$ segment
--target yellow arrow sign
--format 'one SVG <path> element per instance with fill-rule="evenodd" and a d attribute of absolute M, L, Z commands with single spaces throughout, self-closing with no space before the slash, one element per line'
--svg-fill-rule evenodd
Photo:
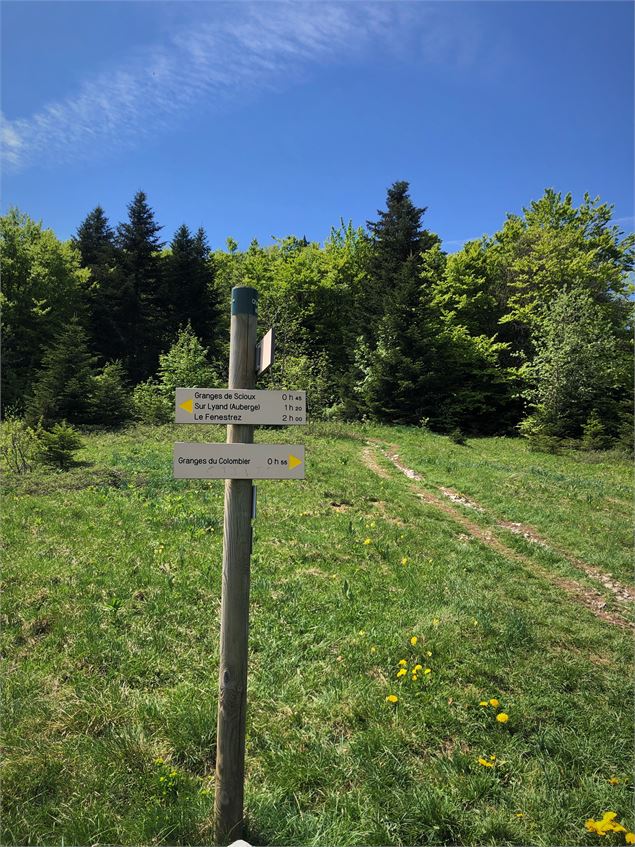
<path fill-rule="evenodd" d="M 181 408 L 190 413 L 193 413 L 193 399 L 189 399 L 179 405 L 179 408 Z"/>
<path fill-rule="evenodd" d="M 291 454 L 289 454 L 288 459 L 289 469 L 293 469 L 302 464 L 302 460 L 296 457 Z"/>

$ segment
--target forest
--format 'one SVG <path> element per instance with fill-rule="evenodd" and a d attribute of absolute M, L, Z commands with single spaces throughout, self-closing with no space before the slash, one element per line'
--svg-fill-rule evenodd
<path fill-rule="evenodd" d="M 4 415 L 49 432 L 53 426 L 117 427 L 135 419 L 156 422 L 172 420 L 174 387 L 226 385 L 231 287 L 244 284 L 258 288 L 260 330 L 276 327 L 278 359 L 260 387 L 306 388 L 312 418 L 410 424 L 461 439 L 468 435 L 524 435 L 536 449 L 557 450 L 567 446 L 630 449 L 632 437 L 632 277 L 635 241 L 614 223 L 612 206 L 586 194 L 577 208 L 571 196 L 548 189 L 518 214 L 508 213 L 500 229 L 449 253 L 425 224 L 426 209 L 414 205 L 405 180 L 389 186 L 383 208 L 361 228 L 341 220 L 322 245 L 291 234 L 264 247 L 255 240 L 244 250 L 229 236 L 224 250 L 211 250 L 205 230 L 181 225 L 168 243 L 145 193 L 139 190 L 128 206 L 128 219 L 113 227 L 101 205 L 90 211 L 67 242 L 15 207 L 0 219 L 3 329 L 2 391 Z"/>

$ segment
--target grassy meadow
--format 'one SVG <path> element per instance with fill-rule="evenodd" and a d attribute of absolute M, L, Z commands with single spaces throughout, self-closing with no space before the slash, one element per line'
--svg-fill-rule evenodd
<path fill-rule="evenodd" d="M 464 446 L 413 428 L 313 423 L 303 428 L 258 430 L 256 441 L 306 442 L 306 481 L 259 481 L 252 562 L 245 838 L 258 845 L 403 845 L 426 844 L 610 845 L 626 843 L 624 832 L 599 837 L 584 824 L 611 809 L 630 832 L 635 826 L 632 808 L 633 673 L 631 535 L 631 461 L 613 454 L 538 455 L 517 439 L 473 439 Z M 170 454 L 174 440 L 224 440 L 224 428 L 138 427 L 115 433 L 88 434 L 77 466 L 65 472 L 39 470 L 4 479 L 2 645 L 5 668 L 3 692 L 2 844 L 200 844 L 212 841 L 223 504 L 222 481 L 174 481 Z"/>

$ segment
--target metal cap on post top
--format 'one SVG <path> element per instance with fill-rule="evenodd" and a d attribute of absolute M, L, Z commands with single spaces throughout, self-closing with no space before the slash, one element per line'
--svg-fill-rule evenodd
<path fill-rule="evenodd" d="M 245 314 L 256 315 L 257 311 L 258 293 L 256 289 L 248 286 L 237 286 L 232 288 L 231 313 L 233 315 Z"/>

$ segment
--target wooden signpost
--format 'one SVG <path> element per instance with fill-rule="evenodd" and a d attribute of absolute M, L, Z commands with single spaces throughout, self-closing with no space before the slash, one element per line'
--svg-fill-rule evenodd
<path fill-rule="evenodd" d="M 251 521 L 254 516 L 255 490 L 252 479 L 304 479 L 304 445 L 253 444 L 253 427 L 257 424 L 304 424 L 306 420 L 306 393 L 301 391 L 259 391 L 254 389 L 256 376 L 272 365 L 274 352 L 273 331 L 268 332 L 257 347 L 256 342 L 258 292 L 251 287 L 239 286 L 232 289 L 229 372 L 228 389 L 177 388 L 175 400 L 176 423 L 227 423 L 226 444 L 179 442 L 174 445 L 173 470 L 175 478 L 225 478 L 224 524 L 220 635 L 219 693 L 217 729 L 215 804 L 215 841 L 224 845 L 242 837 L 243 820 L 246 696 L 247 686 L 248 622 L 252 533 Z"/>

